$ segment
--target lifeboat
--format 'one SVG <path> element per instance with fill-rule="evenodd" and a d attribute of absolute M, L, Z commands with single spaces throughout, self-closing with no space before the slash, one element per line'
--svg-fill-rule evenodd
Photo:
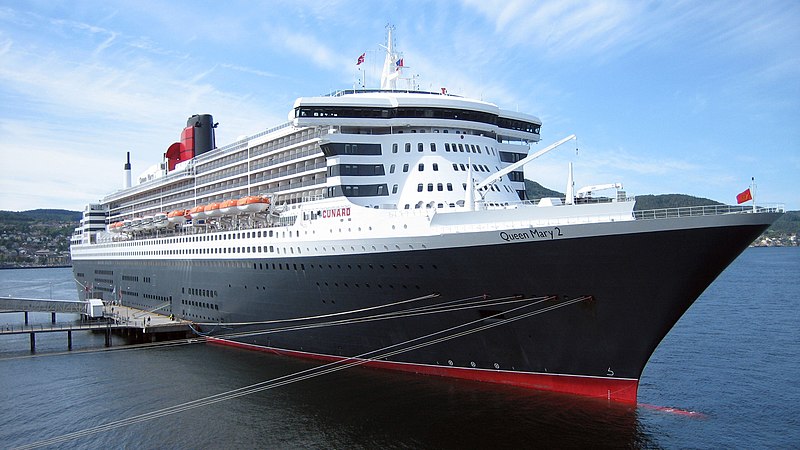
<path fill-rule="evenodd" d="M 183 224 L 187 219 L 187 210 L 179 209 L 180 210 L 175 210 L 171 212 L 167 215 L 168 221 L 171 223 L 176 223 Z"/>
<path fill-rule="evenodd" d="M 158 213 L 153 216 L 153 227 L 156 228 L 163 228 L 167 226 L 168 224 L 168 215 L 164 213 Z"/>
<path fill-rule="evenodd" d="M 133 221 L 130 219 L 125 219 L 123 222 L 122 231 L 126 232 L 130 232 L 133 231 Z"/>
<path fill-rule="evenodd" d="M 237 201 L 237 209 L 242 212 L 247 212 L 252 213 L 265 211 L 269 205 L 269 199 L 265 197 L 259 196 L 248 196 L 242 198 Z"/>
<path fill-rule="evenodd" d="M 224 215 L 231 215 L 236 213 L 237 200 L 233 199 L 232 200 L 228 200 L 221 203 L 220 210 Z"/>
<path fill-rule="evenodd" d="M 122 232 L 123 222 L 114 222 L 116 223 L 109 224 L 107 227 L 107 231 L 111 233 L 118 233 Z"/>
<path fill-rule="evenodd" d="M 140 231 L 142 228 L 142 219 L 140 218 L 133 218 L 131 221 L 131 230 L 136 231 Z"/>
<path fill-rule="evenodd" d="M 154 228 L 153 221 L 153 216 L 144 216 L 141 221 L 141 229 L 146 230 L 150 230 Z"/>
<path fill-rule="evenodd" d="M 189 210 L 189 214 L 193 220 L 196 219 L 203 219 L 207 216 L 206 215 L 204 211 L 204 205 L 199 205 Z"/>
<path fill-rule="evenodd" d="M 223 215 L 221 208 L 222 203 L 218 202 L 214 202 L 206 206 L 204 210 L 205 214 L 209 217 L 218 217 Z"/>

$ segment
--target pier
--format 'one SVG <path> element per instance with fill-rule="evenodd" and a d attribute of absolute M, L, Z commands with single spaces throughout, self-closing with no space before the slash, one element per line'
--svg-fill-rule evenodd
<path fill-rule="evenodd" d="M 0 298 L 0 314 L 24 313 L 24 324 L 4 324 L 0 330 L 0 335 L 30 334 L 30 349 L 33 354 L 36 350 L 36 333 L 66 333 L 68 350 L 72 350 L 72 333 L 78 331 L 101 332 L 105 334 L 105 346 L 110 348 L 112 333 L 127 337 L 135 343 L 154 342 L 189 337 L 194 335 L 189 322 L 173 319 L 164 315 L 120 305 L 102 305 L 102 312 L 90 309 L 92 305 L 87 301 L 55 300 L 23 298 Z M 29 324 L 29 312 L 51 312 L 51 323 Z M 60 323 L 56 321 L 56 313 L 82 314 L 81 322 Z"/>

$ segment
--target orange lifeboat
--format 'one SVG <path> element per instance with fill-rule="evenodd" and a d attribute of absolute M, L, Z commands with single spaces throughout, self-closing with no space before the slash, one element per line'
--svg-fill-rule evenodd
<path fill-rule="evenodd" d="M 214 202 L 206 206 L 204 210 L 206 215 L 209 217 L 218 217 L 223 215 L 221 208 L 222 203 L 218 202 Z"/>
<path fill-rule="evenodd" d="M 222 201 L 220 208 L 221 213 L 225 215 L 228 215 L 235 214 L 236 210 L 237 202 L 237 200 L 227 200 L 223 202 Z"/>
<path fill-rule="evenodd" d="M 184 223 L 187 219 L 187 215 L 188 211 L 183 209 L 178 209 L 180 210 L 175 210 L 169 213 L 167 217 L 170 223 Z"/>
<path fill-rule="evenodd" d="M 199 205 L 192 208 L 189 210 L 189 214 L 193 220 L 196 219 L 202 219 L 206 217 L 204 210 L 204 205 Z"/>
<path fill-rule="evenodd" d="M 269 205 L 269 199 L 265 197 L 259 196 L 248 196 L 242 198 L 237 201 L 237 209 L 242 212 L 248 212 L 252 213 L 265 211 Z"/>
<path fill-rule="evenodd" d="M 107 231 L 111 233 L 118 233 L 122 231 L 122 227 L 123 223 L 121 222 L 114 222 L 116 223 L 109 224 L 107 227 Z"/>

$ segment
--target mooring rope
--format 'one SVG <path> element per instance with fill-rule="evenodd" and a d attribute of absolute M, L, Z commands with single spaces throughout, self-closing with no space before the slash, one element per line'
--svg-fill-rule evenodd
<path fill-rule="evenodd" d="M 373 321 L 403 318 L 432 314 L 447 313 L 460 310 L 473 309 L 483 307 L 492 307 L 535 300 L 546 299 L 550 297 L 530 298 L 507 297 L 498 299 L 485 299 L 477 302 L 461 303 L 478 297 L 471 297 L 452 301 L 439 305 L 433 305 L 392 312 L 341 320 L 272 328 L 219 335 L 213 336 L 221 338 L 244 337 L 292 331 L 296 331 L 309 329 L 369 322 Z"/>
<path fill-rule="evenodd" d="M 540 303 L 548 298 L 532 302 L 515 308 L 422 336 L 359 355 L 250 385 L 177 405 L 138 415 L 40 441 L 20 447 L 18 449 L 29 449 L 58 444 L 86 436 L 174 414 L 199 407 L 205 406 L 297 382 L 378 360 L 482 331 L 519 320 L 548 312 L 586 300 L 592 297 L 580 297 L 508 318 L 500 318 L 504 315 L 510 314 Z M 488 319 L 496 319 L 499 321 L 458 332 L 453 331 L 483 322 Z M 447 332 L 454 332 L 428 341 L 424 340 Z M 422 341 L 407 348 L 401 348 L 411 342 Z M 368 356 L 379 352 L 384 352 L 377 355 Z M 396 350 L 386 351 L 393 348 Z"/>
<path fill-rule="evenodd" d="M 378 309 L 382 309 L 399 305 L 438 297 L 441 294 L 435 293 L 424 295 L 424 296 L 399 301 L 392 303 L 384 304 L 352 310 L 343 311 L 339 312 L 320 315 L 294 318 L 280 319 L 252 322 L 243 322 L 223 323 L 227 326 L 234 326 L 255 325 L 300 321 L 313 320 L 323 318 L 333 317 L 369 311 Z M 199 323 L 197 324 L 206 325 L 221 324 L 216 322 L 203 323 Z"/>

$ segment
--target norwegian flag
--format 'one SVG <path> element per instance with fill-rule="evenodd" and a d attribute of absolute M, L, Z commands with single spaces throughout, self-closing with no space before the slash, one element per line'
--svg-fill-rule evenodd
<path fill-rule="evenodd" d="M 365 60 L 365 53 L 361 53 L 363 54 L 358 57 L 356 65 L 358 65 L 362 64 Z"/>

